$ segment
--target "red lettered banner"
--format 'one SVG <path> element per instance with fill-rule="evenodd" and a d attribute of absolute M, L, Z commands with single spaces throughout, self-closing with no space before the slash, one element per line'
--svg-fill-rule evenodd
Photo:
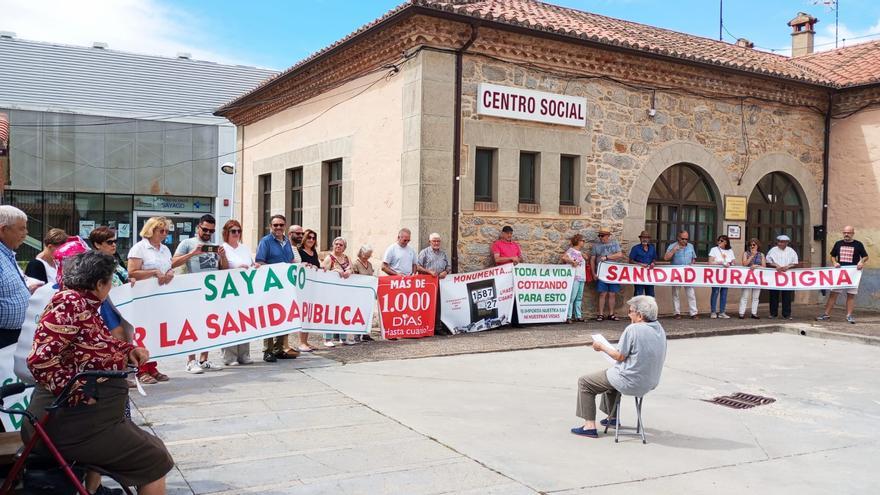
<path fill-rule="evenodd" d="M 379 278 L 378 287 L 378 296 L 381 319 L 383 338 L 420 338 L 434 335 L 436 302 L 438 285 L 436 278 L 428 275 L 416 276 L 384 276 Z"/>
<path fill-rule="evenodd" d="M 772 268 L 751 268 L 740 266 L 725 267 L 718 265 L 661 265 L 650 268 L 630 264 L 603 262 L 598 268 L 598 279 L 608 283 L 671 286 L 749 288 L 795 290 L 843 289 L 858 288 L 862 271 L 853 266 L 834 268 L 795 268 L 782 272 Z"/>

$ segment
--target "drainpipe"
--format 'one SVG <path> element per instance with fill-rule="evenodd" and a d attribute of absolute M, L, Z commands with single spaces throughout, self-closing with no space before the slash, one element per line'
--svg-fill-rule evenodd
<path fill-rule="evenodd" d="M 471 27 L 471 35 L 465 44 L 455 52 L 455 88 L 454 111 L 453 168 L 452 225 L 451 237 L 452 255 L 452 270 L 458 272 L 458 263 L 459 257 L 458 252 L 460 201 L 461 145 L 461 133 L 462 121 L 461 117 L 462 105 L 462 74 L 463 54 L 473 44 L 477 37 L 479 24 L 473 23 Z"/>
<path fill-rule="evenodd" d="M 828 225 L 829 182 L 830 146 L 830 141 L 832 114 L 833 93 L 829 91 L 828 98 L 828 104 L 824 121 L 824 139 L 823 162 L 822 204 L 822 226 L 824 230 L 824 234 L 821 240 L 821 266 L 827 266 L 827 247 Z"/>

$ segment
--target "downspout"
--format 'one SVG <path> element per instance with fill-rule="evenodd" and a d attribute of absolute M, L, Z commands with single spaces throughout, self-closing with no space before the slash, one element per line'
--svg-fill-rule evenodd
<path fill-rule="evenodd" d="M 473 23 L 471 27 L 471 35 L 465 44 L 455 52 L 455 87 L 454 110 L 453 169 L 452 224 L 451 238 L 452 258 L 452 269 L 457 272 L 459 258 L 458 251 L 459 230 L 460 196 L 461 155 L 462 99 L 462 76 L 463 54 L 473 44 L 477 37 L 479 24 Z"/>
<path fill-rule="evenodd" d="M 241 207 L 239 213 L 239 221 L 243 223 L 244 219 L 243 213 L 244 209 L 243 201 L 244 199 L 244 173 L 243 175 L 244 167 L 245 132 L 245 124 L 240 126 L 241 136 L 241 147 L 238 151 L 237 162 L 240 163 L 240 167 L 236 165 L 236 173 L 240 183 L 240 193 L 238 197 Z M 233 217 L 234 219 L 236 214 L 234 200 L 233 198 L 232 210 L 233 208 Z M 259 234 L 260 230 L 257 230 L 257 240 L 261 237 Z M 233 184 L 233 189 L 236 187 Z M 242 239 L 244 235 L 242 232 Z"/>
<path fill-rule="evenodd" d="M 828 227 L 829 185 L 830 151 L 830 142 L 833 101 L 834 92 L 829 92 L 828 97 L 828 104 L 824 121 L 824 139 L 823 162 L 822 201 L 822 219 L 823 235 L 821 241 L 821 266 L 827 266 L 827 245 Z"/>

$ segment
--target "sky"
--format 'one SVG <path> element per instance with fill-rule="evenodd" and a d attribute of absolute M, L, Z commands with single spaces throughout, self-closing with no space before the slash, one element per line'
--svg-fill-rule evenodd
<path fill-rule="evenodd" d="M 174 57 L 180 52 L 190 53 L 195 59 L 263 67 L 282 70 L 384 14 L 403 0 L 212 0 L 0 0 L 0 31 L 13 31 L 21 39 L 90 46 L 95 40 L 108 43 L 110 49 Z M 785 24 L 802 10 L 819 18 L 816 40 L 817 50 L 834 49 L 834 12 L 819 0 L 724 0 L 724 40 L 731 42 L 740 37 L 748 38 L 761 48 L 788 55 L 790 44 L 790 28 Z M 557 4 L 604 15 L 716 39 L 719 31 L 719 0 L 552 0 Z M 842 46 L 880 38 L 880 0 L 839 0 L 839 29 Z"/>

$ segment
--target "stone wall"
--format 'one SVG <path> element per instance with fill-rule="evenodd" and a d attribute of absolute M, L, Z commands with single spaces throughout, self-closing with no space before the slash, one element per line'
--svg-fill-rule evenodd
<path fill-rule="evenodd" d="M 601 225 L 607 225 L 626 243 L 633 242 L 640 228 L 626 228 L 628 220 L 644 225 L 644 201 L 656 177 L 650 177 L 648 188 L 638 184 L 653 156 L 673 147 L 677 152 L 667 154 L 668 161 L 654 166 L 660 171 L 679 162 L 689 162 L 701 168 L 711 180 L 720 206 L 725 194 L 749 195 L 755 185 L 740 178 L 751 177 L 755 184 L 765 173 L 781 170 L 808 184 L 801 184 L 807 208 L 813 210 L 820 205 L 823 133 L 823 117 L 817 110 L 752 100 L 722 100 L 668 90 L 640 89 L 602 78 L 577 78 L 570 72 L 578 64 L 565 64 L 563 59 L 555 69 L 548 62 L 546 71 L 478 54 L 467 54 L 464 59 L 463 114 L 466 130 L 469 123 L 492 124 L 514 130 L 522 127 L 568 134 L 571 128 L 476 115 L 476 90 L 480 81 L 585 97 L 588 103 L 588 127 L 578 131 L 584 141 L 581 171 L 581 216 L 570 218 L 548 211 L 535 215 L 500 210 L 490 217 L 481 212 L 474 213 L 472 198 L 468 204 L 466 191 L 462 193 L 462 217 L 460 233 L 461 270 L 482 268 L 478 244 L 485 242 L 489 230 L 504 222 L 520 225 L 518 237 L 528 252 L 541 252 L 542 259 L 549 259 L 548 249 L 561 247 L 561 243 L 544 238 L 548 233 L 558 232 L 560 236 L 569 236 L 576 230 L 588 235 Z M 668 71 L 670 64 L 645 58 L 643 62 L 641 77 L 650 77 L 651 71 L 661 74 Z M 492 144 L 465 141 L 462 153 L 472 161 L 469 146 L 488 146 Z M 522 53 L 519 58 L 524 63 L 535 64 L 528 54 Z M 652 117 L 647 114 L 653 100 L 656 114 Z M 495 38 L 515 38 L 520 36 L 506 33 Z M 755 164 L 763 164 L 765 170 L 751 170 Z M 535 46 L 552 42 L 532 39 Z M 584 57 L 593 56 L 583 47 Z M 723 92 L 728 88 L 718 87 L 715 92 Z"/>

